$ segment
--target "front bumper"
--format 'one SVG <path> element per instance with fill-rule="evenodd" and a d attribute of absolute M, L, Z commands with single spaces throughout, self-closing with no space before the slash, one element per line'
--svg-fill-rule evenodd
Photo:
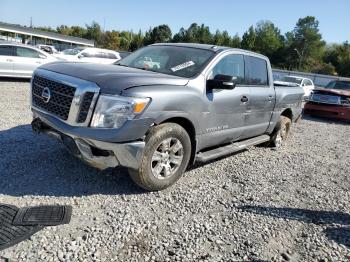
<path fill-rule="evenodd" d="M 33 118 L 32 127 L 35 132 L 39 133 L 43 133 L 55 138 L 62 142 L 71 153 L 85 162 L 94 167 L 102 170 L 108 168 L 112 168 L 118 166 L 122 166 L 134 169 L 138 169 L 142 158 L 145 145 L 145 141 L 135 141 L 124 143 L 120 143 L 106 142 L 79 136 L 72 132 L 58 128 L 46 118 L 44 114 L 40 114 L 39 112 L 33 111 Z"/>
<path fill-rule="evenodd" d="M 307 102 L 304 107 L 304 114 L 327 117 L 346 120 L 350 120 L 350 107 L 334 105 L 324 104 L 319 104 L 311 102 Z"/>

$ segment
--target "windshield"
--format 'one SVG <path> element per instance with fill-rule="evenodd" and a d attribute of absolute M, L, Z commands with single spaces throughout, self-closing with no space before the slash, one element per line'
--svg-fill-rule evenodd
<path fill-rule="evenodd" d="M 171 75 L 189 78 L 194 76 L 200 72 L 210 59 L 214 56 L 214 52 L 210 50 L 173 46 L 150 46 L 138 50 L 126 57 L 121 61 L 115 64 L 125 66 L 158 72 Z"/>
<path fill-rule="evenodd" d="M 300 85 L 302 81 L 302 79 L 298 78 L 290 77 L 286 76 L 282 78 L 281 81 L 286 82 L 295 83 Z"/>
<path fill-rule="evenodd" d="M 346 81 L 331 81 L 330 84 L 329 82 L 325 88 L 331 89 L 335 89 L 350 90 L 350 82 Z"/>
<path fill-rule="evenodd" d="M 68 55 L 74 55 L 78 54 L 81 50 L 80 50 L 76 48 L 74 49 L 67 49 L 63 51 L 63 54 Z"/>

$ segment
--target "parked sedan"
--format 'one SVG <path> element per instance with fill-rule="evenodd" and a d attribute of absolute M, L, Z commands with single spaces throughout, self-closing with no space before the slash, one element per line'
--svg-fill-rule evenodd
<path fill-rule="evenodd" d="M 102 64 L 112 64 L 120 60 L 121 58 L 118 52 L 113 51 L 111 50 L 95 48 L 76 48 L 72 49 L 69 49 L 64 51 L 59 54 L 55 54 L 56 57 L 62 60 L 68 61 L 79 62 L 86 62 Z"/>
<path fill-rule="evenodd" d="M 32 46 L 20 44 L 10 43 L 0 43 L 0 77 L 12 77 L 27 78 L 31 78 L 33 71 L 39 66 L 51 62 L 57 61 L 57 59 L 51 55 L 39 49 Z"/>
<path fill-rule="evenodd" d="M 312 93 L 309 100 L 304 107 L 304 113 L 309 115 L 322 116 L 340 119 L 346 120 L 350 120 L 350 81 L 341 81 L 337 80 L 335 81 L 331 81 L 325 88 L 319 89 L 315 89 Z"/>
<path fill-rule="evenodd" d="M 36 45 L 36 47 L 47 53 L 51 54 L 55 54 L 59 52 L 57 50 L 54 46 L 50 45 L 46 45 L 40 44 L 38 45 Z"/>

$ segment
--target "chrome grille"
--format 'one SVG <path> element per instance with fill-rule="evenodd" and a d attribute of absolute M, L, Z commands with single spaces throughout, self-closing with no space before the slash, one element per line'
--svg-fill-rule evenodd
<path fill-rule="evenodd" d="M 99 94 L 100 88 L 95 83 L 78 78 L 38 68 L 36 70 L 32 79 L 32 89 L 31 93 L 32 101 L 32 109 L 44 113 L 54 116 L 60 119 L 64 122 L 72 126 L 88 126 L 90 122 L 95 104 Z"/>
<path fill-rule="evenodd" d="M 75 88 L 70 86 L 37 76 L 34 76 L 32 86 L 32 93 L 33 105 L 50 113 L 55 115 L 64 120 L 68 119 L 70 108 L 75 92 Z M 42 97 L 42 93 L 45 87 L 49 88 L 51 92 L 51 97 L 49 101 L 45 103 Z"/>

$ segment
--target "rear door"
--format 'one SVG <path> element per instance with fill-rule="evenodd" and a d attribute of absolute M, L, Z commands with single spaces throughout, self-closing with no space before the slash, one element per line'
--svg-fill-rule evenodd
<path fill-rule="evenodd" d="M 248 87 L 249 85 L 249 102 L 246 115 L 245 116 L 245 123 L 246 127 L 241 139 L 257 136 L 265 133 L 270 123 L 275 104 L 275 92 L 272 80 L 272 76 L 269 75 L 270 67 L 268 60 L 257 56 L 246 55 L 244 56 L 245 64 L 245 82 Z"/>
<path fill-rule="evenodd" d="M 13 74 L 13 46 L 7 45 L 0 45 L 0 76 L 12 76 Z"/>
<path fill-rule="evenodd" d="M 42 64 L 46 62 L 47 56 L 41 53 L 36 50 L 30 48 L 19 46 L 15 46 L 15 55 L 13 58 L 13 67 L 14 75 L 18 76 L 27 77 L 31 77 L 32 74 L 35 69 Z"/>

